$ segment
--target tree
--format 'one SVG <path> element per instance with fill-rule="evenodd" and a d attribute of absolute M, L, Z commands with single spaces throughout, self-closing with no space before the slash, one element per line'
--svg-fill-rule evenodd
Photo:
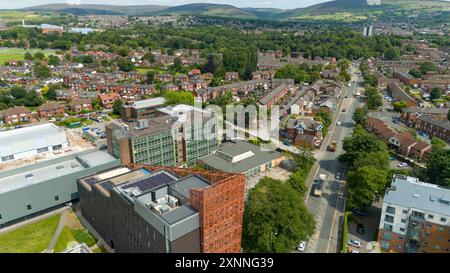
<path fill-rule="evenodd" d="M 167 91 L 163 93 L 163 96 L 166 100 L 166 105 L 173 105 L 182 104 L 193 105 L 194 103 L 194 96 L 191 92 L 183 91 Z"/>
<path fill-rule="evenodd" d="M 101 109 L 101 103 L 99 99 L 97 98 L 91 100 L 91 104 L 94 110 L 96 110 L 96 111 Z"/>
<path fill-rule="evenodd" d="M 125 57 L 129 55 L 130 54 L 130 50 L 126 47 L 122 47 L 120 48 L 119 48 L 117 52 L 120 56 Z"/>
<path fill-rule="evenodd" d="M 439 149 L 434 151 L 428 156 L 427 165 L 427 172 L 428 182 L 440 185 L 450 187 L 450 149 Z"/>
<path fill-rule="evenodd" d="M 400 51 L 399 49 L 394 47 L 391 47 L 387 49 L 384 55 L 384 58 L 387 60 L 399 60 L 400 58 Z"/>
<path fill-rule="evenodd" d="M 422 63 L 420 67 L 420 70 L 423 75 L 427 74 L 427 72 L 436 71 L 437 71 L 437 68 L 435 64 L 431 62 L 427 61 L 427 62 Z"/>
<path fill-rule="evenodd" d="M 332 117 L 330 113 L 325 111 L 320 110 L 322 111 L 317 112 L 314 118 L 317 122 L 318 121 L 322 122 L 323 128 L 322 132 L 325 137 L 331 124 L 332 120 Z"/>
<path fill-rule="evenodd" d="M 51 76 L 51 72 L 49 68 L 45 65 L 41 64 L 36 64 L 34 67 L 34 72 L 36 76 L 37 77 L 41 79 L 47 78 Z"/>
<path fill-rule="evenodd" d="M 28 92 L 23 99 L 23 105 L 30 107 L 36 107 L 42 105 L 42 104 L 44 101 L 44 99 L 35 91 L 30 91 L 32 92 Z"/>
<path fill-rule="evenodd" d="M 257 186 L 250 190 L 244 212 L 242 246 L 245 252 L 280 253 L 291 252 L 300 240 L 306 240 L 315 232 L 315 222 L 314 218 L 305 206 L 302 196 L 292 189 L 289 184 L 270 178 L 266 177 L 261 179 Z"/>
<path fill-rule="evenodd" d="M 376 87 L 377 87 L 377 79 L 375 75 L 373 74 L 366 74 L 364 77 L 364 79 L 365 83 L 369 85 L 369 86 Z"/>
<path fill-rule="evenodd" d="M 176 57 L 174 60 L 174 66 L 173 64 L 175 71 L 179 72 L 182 68 L 182 62 L 180 57 Z"/>
<path fill-rule="evenodd" d="M 346 162 L 352 167 L 360 154 L 365 153 L 378 152 L 382 152 L 387 153 L 387 149 L 386 144 L 374 135 L 369 133 L 365 131 L 361 125 L 357 125 L 351 137 L 346 137 L 343 142 L 343 148 L 346 153 L 342 155 L 342 159 Z"/>
<path fill-rule="evenodd" d="M 393 103 L 394 111 L 400 112 L 402 109 L 407 107 L 407 103 L 404 101 L 397 101 L 399 102 L 395 102 Z"/>
<path fill-rule="evenodd" d="M 119 59 L 117 64 L 118 64 L 120 70 L 124 71 L 125 72 L 133 71 L 134 69 L 134 65 L 129 59 L 125 58 L 120 58 L 122 59 Z"/>
<path fill-rule="evenodd" d="M 26 52 L 24 55 L 24 59 L 27 60 L 31 60 L 32 62 L 33 58 L 33 57 L 31 53 L 30 52 Z"/>
<path fill-rule="evenodd" d="M 152 84 L 154 80 L 154 77 L 157 73 L 155 71 L 151 70 L 149 71 L 148 71 L 146 75 L 146 79 L 148 84 Z"/>
<path fill-rule="evenodd" d="M 367 118 L 368 111 L 367 110 L 365 107 L 359 107 L 357 108 L 356 108 L 352 118 L 357 124 L 364 125 Z"/>
<path fill-rule="evenodd" d="M 58 57 L 53 55 L 49 55 L 48 60 L 48 64 L 51 65 L 56 66 L 60 64 L 60 61 Z"/>
<path fill-rule="evenodd" d="M 222 64 L 222 60 L 220 60 L 220 57 L 216 54 L 208 54 L 207 59 L 207 63 L 205 64 L 204 69 L 207 72 L 209 72 L 215 75 L 220 68 L 221 70 Z"/>
<path fill-rule="evenodd" d="M 410 70 L 409 73 L 411 75 L 416 78 L 419 78 L 423 76 L 421 75 L 423 75 L 421 71 L 415 68 L 414 68 Z"/>
<path fill-rule="evenodd" d="M 34 55 L 34 59 L 37 59 L 42 60 L 46 57 L 45 56 L 42 52 L 36 52 Z"/>
<path fill-rule="evenodd" d="M 10 95 L 14 97 L 16 99 L 20 99 L 25 97 L 28 91 L 21 87 L 15 86 L 16 87 L 12 87 L 10 91 Z"/>
<path fill-rule="evenodd" d="M 433 100 L 438 99 L 442 96 L 442 92 L 440 88 L 439 87 L 435 87 L 431 90 L 430 94 L 430 98 Z"/>
<path fill-rule="evenodd" d="M 349 187 L 347 201 L 347 208 L 352 209 L 358 208 L 359 209 L 365 210 L 370 207 L 373 202 L 378 200 L 384 193 L 388 185 L 389 173 L 388 171 L 383 169 L 379 169 L 373 166 L 364 166 L 348 172 L 348 179 Z"/>
<path fill-rule="evenodd" d="M 382 106 L 383 105 L 381 96 L 378 92 L 376 88 L 372 87 L 367 87 L 365 93 L 365 94 L 367 98 L 367 105 L 368 109 L 376 109 Z"/>
<path fill-rule="evenodd" d="M 113 106 L 113 112 L 115 115 L 119 115 L 121 114 L 121 110 L 123 103 L 120 99 L 118 99 L 114 101 Z"/>
<path fill-rule="evenodd" d="M 44 98 L 46 98 L 48 100 L 55 100 L 57 95 L 56 90 L 53 88 L 49 88 L 49 89 L 46 93 L 45 91 Z"/>
<path fill-rule="evenodd" d="M 446 142 L 438 138 L 433 136 L 431 141 L 432 147 L 432 151 L 436 151 L 445 149 L 447 145 Z"/>

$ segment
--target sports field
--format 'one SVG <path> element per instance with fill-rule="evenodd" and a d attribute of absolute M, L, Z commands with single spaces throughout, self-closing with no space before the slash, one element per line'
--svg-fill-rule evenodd
<path fill-rule="evenodd" d="M 40 51 L 47 55 L 51 54 L 55 52 L 54 50 L 47 50 L 33 49 L 27 50 L 20 48 L 0 48 L 0 65 L 2 65 L 7 61 L 13 60 L 17 61 L 24 60 L 24 54 L 27 52 L 31 52 L 29 53 L 33 54 L 37 52 Z"/>

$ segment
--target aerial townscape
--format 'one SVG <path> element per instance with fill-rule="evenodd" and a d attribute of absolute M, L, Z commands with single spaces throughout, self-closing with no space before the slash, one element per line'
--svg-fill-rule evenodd
<path fill-rule="evenodd" d="M 306 253 L 450 253 L 450 1 L 428 0 L 355 0 L 309 1 L 309 6 L 301 6 L 298 1 L 280 0 L 279 5 L 252 1 L 253 7 L 239 5 L 237 1 L 213 1 L 180 5 L 178 1 L 167 1 L 167 5 L 158 5 L 156 1 L 46 1 L 35 0 L 22 7 L 20 3 L 0 4 L 0 253 L 238 253 L 242 255 L 260 253 L 287 253 L 300 257 Z"/>

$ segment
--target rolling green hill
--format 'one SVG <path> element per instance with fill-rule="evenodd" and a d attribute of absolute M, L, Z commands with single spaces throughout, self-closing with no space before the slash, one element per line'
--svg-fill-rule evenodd
<path fill-rule="evenodd" d="M 280 20 L 313 19 L 340 20 L 348 21 L 355 20 L 361 20 L 371 17 L 375 17 L 386 12 L 401 12 L 406 11 L 412 14 L 418 14 L 422 12 L 446 11 L 450 12 L 450 2 L 435 0 L 381 0 L 382 5 L 369 5 L 366 0 L 335 0 L 303 8 L 287 10 L 262 8 L 239 8 L 229 5 L 199 3 L 176 6 L 140 5 L 117 6 L 113 5 L 81 5 L 73 6 L 65 4 L 50 4 L 22 9 L 28 11 L 55 12 L 62 12 L 80 15 L 92 14 L 139 15 L 199 15 L 240 18 L 243 19 L 269 19 Z"/>

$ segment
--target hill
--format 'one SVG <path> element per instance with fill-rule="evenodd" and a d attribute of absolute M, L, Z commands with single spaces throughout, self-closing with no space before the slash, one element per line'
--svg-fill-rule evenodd
<path fill-rule="evenodd" d="M 263 19 L 284 20 L 307 19 L 321 19 L 350 21 L 367 19 L 368 17 L 375 18 L 386 12 L 407 12 L 410 14 L 418 14 L 424 12 L 446 11 L 450 13 L 450 2 L 435 0 L 381 0 L 382 5 L 376 5 L 368 4 L 368 2 L 375 2 L 375 0 L 336 0 L 314 5 L 306 8 L 302 8 L 287 10 L 263 8 L 238 8 L 231 5 L 200 3 L 172 6 L 148 5 L 125 5 L 121 6 L 111 5 L 91 5 L 87 4 L 83 5 L 53 4 L 43 5 L 22 9 L 26 11 L 45 12 L 61 12 L 79 15 L 96 14 L 127 15 L 198 15 L 226 17 L 245 19 Z"/>

